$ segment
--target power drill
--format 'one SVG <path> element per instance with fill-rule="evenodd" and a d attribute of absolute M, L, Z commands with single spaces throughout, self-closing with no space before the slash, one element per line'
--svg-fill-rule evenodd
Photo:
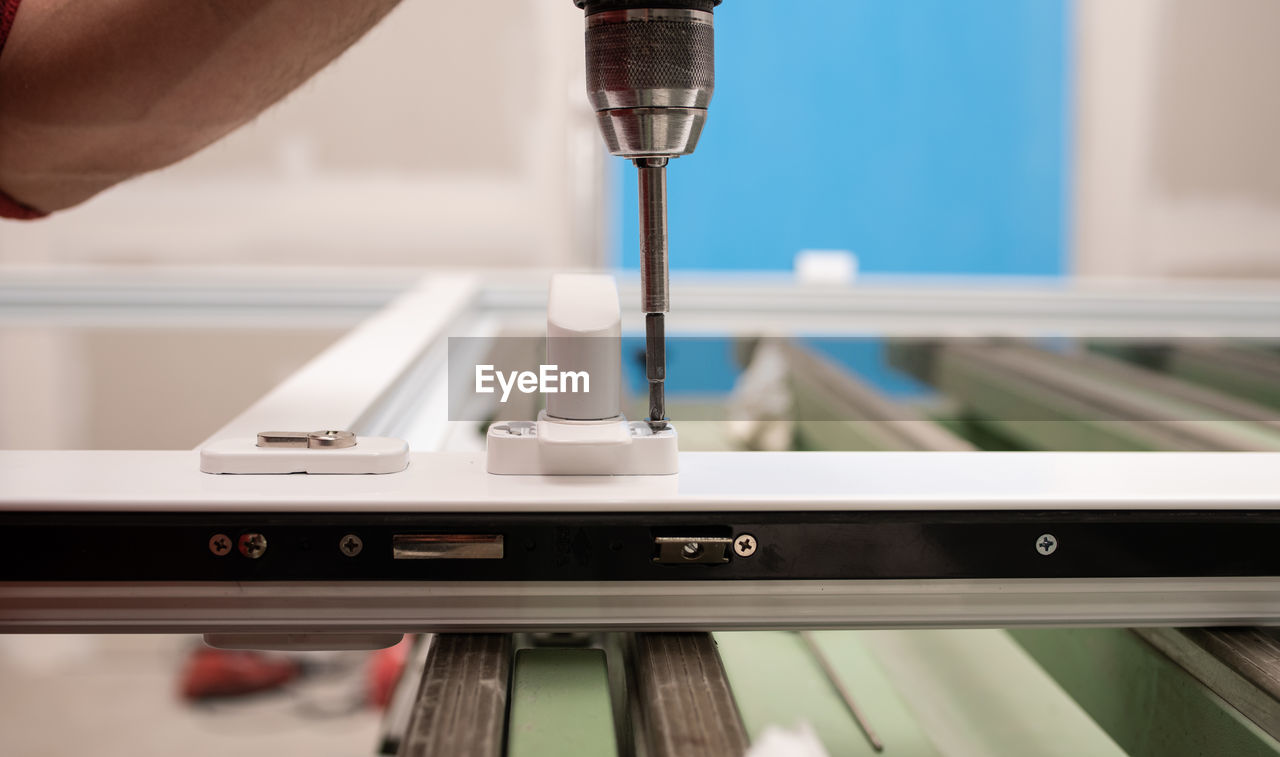
<path fill-rule="evenodd" d="M 646 375 L 649 387 L 649 425 L 656 431 L 666 427 L 664 385 L 666 369 L 664 321 L 669 302 L 666 166 L 670 159 L 693 152 L 705 122 L 714 87 L 713 9 L 721 0 L 573 0 L 586 14 L 586 78 L 588 98 L 595 110 L 599 128 L 611 153 L 632 160 L 638 169 L 642 306 L 646 328 Z"/>

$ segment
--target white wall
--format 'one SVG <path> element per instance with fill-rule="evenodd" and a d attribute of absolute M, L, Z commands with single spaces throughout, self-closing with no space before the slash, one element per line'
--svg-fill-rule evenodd
<path fill-rule="evenodd" d="M 251 329 L 82 329 L 16 326 L 0 328 L 0 449 L 185 449 L 196 445 L 334 341 L 340 332 L 326 329 L 283 329 L 267 327 Z"/>
<path fill-rule="evenodd" d="M 122 185 L 80 207 L 36 223 L 0 222 L 0 262 L 89 262 L 499 265 L 579 266 L 604 259 L 603 171 L 606 158 L 584 92 L 581 12 L 568 0 L 504 0 L 498 3 L 408 0 L 336 63 L 259 119 L 208 150 L 176 166 Z"/>
<path fill-rule="evenodd" d="M 1260 0 L 1077 0 L 1075 169 L 1073 263 L 1075 273 L 1102 276 L 1280 277 L 1280 2 Z"/>

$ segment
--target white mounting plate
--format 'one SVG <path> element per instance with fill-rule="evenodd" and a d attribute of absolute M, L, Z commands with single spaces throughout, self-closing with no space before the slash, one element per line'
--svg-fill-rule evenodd
<path fill-rule="evenodd" d="M 208 443 L 200 449 L 200 470 L 205 473 L 218 474 L 385 474 L 403 471 L 409 463 L 409 446 L 404 440 L 394 438 L 359 436 L 355 446 L 343 448 L 258 447 L 254 438 L 227 438 Z"/>
<path fill-rule="evenodd" d="M 493 424 L 487 429 L 486 469 L 489 474 L 523 475 L 669 475 L 677 473 L 679 468 L 678 439 L 674 425 L 655 432 L 644 422 L 628 422 L 621 416 L 612 420 L 589 422 L 556 421 L 549 419 L 543 411 L 537 422 L 517 421 Z"/>

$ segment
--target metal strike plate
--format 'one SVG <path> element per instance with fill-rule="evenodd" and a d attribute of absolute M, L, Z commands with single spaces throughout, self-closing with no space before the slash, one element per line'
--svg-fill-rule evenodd
<path fill-rule="evenodd" d="M 357 437 L 353 432 L 342 430 L 323 430 L 308 432 L 284 432 L 276 431 L 258 432 L 256 446 L 271 448 L 339 449 L 357 446 Z"/>
<path fill-rule="evenodd" d="M 200 449 L 201 471 L 216 474 L 384 474 L 402 471 L 408 466 L 408 444 L 403 440 L 385 437 L 358 437 L 353 432 L 341 430 L 323 430 L 307 432 L 259 432 L 256 439 L 236 438 L 217 440 Z"/>
<path fill-rule="evenodd" d="M 504 554 L 504 539 L 503 535 L 473 534 L 394 534 L 393 539 L 393 559 L 451 560 L 464 559 L 502 559 Z"/>

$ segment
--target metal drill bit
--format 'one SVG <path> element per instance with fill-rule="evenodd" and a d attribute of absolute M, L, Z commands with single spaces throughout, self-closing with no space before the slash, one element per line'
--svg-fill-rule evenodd
<path fill-rule="evenodd" d="M 635 160 L 639 182 L 641 282 L 642 311 L 646 314 L 646 376 L 649 383 L 649 424 L 656 431 L 666 427 L 664 386 L 665 376 L 665 343 L 664 314 L 669 310 L 668 279 L 668 236 L 667 225 L 666 158 L 640 158 Z"/>
<path fill-rule="evenodd" d="M 649 313 L 645 315 L 646 335 L 646 373 L 649 389 L 649 425 L 656 431 L 666 427 L 664 386 L 665 376 L 665 350 L 664 317 L 663 313 Z"/>

